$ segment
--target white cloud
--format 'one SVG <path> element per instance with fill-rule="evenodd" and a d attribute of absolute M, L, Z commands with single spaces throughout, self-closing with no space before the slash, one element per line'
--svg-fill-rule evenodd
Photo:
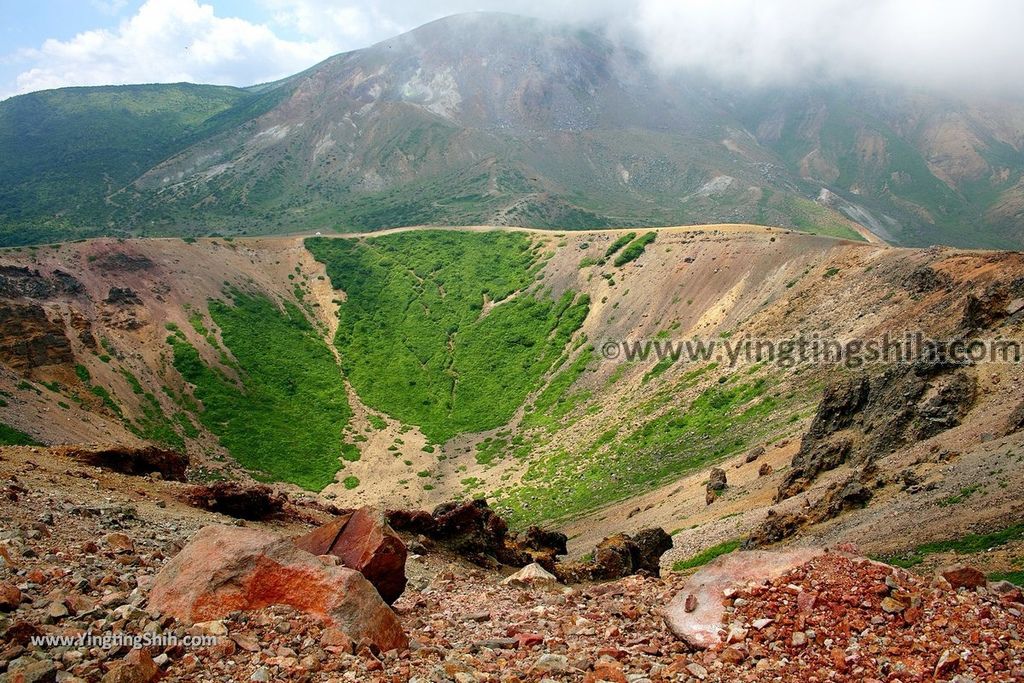
<path fill-rule="evenodd" d="M 198 82 L 246 85 L 290 75 L 334 53 L 362 47 L 445 15 L 479 9 L 511 12 L 557 20 L 604 24 L 610 32 L 644 49 L 655 63 L 667 69 L 698 69 L 734 84 L 771 84 L 856 78 L 957 89 L 984 88 L 1020 96 L 1024 91 L 1024 42 L 1019 35 L 1024 23 L 1024 3 L 1020 0 L 681 0 L 561 0 L 439 0 L 426 3 L 421 0 L 257 0 L 269 18 L 267 25 L 216 15 L 213 7 L 195 0 L 148 0 L 136 14 L 115 28 L 84 32 L 67 41 L 48 40 L 39 48 L 21 51 L 15 58 L 31 66 L 17 77 L 16 92 L 71 85 L 187 80 Z M 92 0 L 115 9 L 124 0 Z"/>
<path fill-rule="evenodd" d="M 272 80 L 295 73 L 334 53 L 337 46 L 326 40 L 313 39 L 290 41 L 279 38 L 269 27 L 236 18 L 218 17 L 212 6 L 192 0 L 148 0 L 135 15 L 124 21 L 115 29 L 100 29 L 83 32 L 66 41 L 51 39 L 38 48 L 19 51 L 17 57 L 34 65 L 16 77 L 16 93 L 64 86 L 185 81 L 222 84 L 247 85 Z"/>
<path fill-rule="evenodd" d="M 628 21 L 654 60 L 664 66 L 702 69 L 721 78 L 739 83 L 772 84 L 814 79 L 829 80 L 852 78 L 872 79 L 912 85 L 953 88 L 987 88 L 1024 92 L 1024 44 L 1019 35 L 1024 26 L 1024 4 L 1018 0 L 774 0 L 726 0 L 713 2 L 666 0 L 641 0 Z"/>

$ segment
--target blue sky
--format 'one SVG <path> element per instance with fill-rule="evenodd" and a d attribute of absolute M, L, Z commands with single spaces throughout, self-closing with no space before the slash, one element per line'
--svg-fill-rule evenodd
<path fill-rule="evenodd" d="M 816 79 L 873 78 L 914 86 L 983 90 L 1024 99 L 1024 0 L 685 0 L 32 0 L 0 0 L 0 99 L 27 92 L 62 86 L 184 81 L 236 85 L 258 84 L 295 73 L 333 54 L 365 46 L 446 15 L 475 10 L 498 10 L 552 19 L 598 24 L 646 51 L 657 67 L 702 69 L 725 80 L 768 84 Z"/>

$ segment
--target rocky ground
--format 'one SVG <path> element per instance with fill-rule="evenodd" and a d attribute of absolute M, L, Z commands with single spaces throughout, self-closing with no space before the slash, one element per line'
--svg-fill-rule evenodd
<path fill-rule="evenodd" d="M 292 535 L 309 527 L 296 522 L 241 523 L 181 504 L 178 484 L 67 464 L 32 449 L 8 449 L 0 453 L 0 519 L 0 681 L 145 681 L 161 674 L 169 681 L 531 681 L 692 681 L 901 680 L 1014 681 L 1024 678 L 1024 621 L 1020 593 L 1004 585 L 955 589 L 947 582 L 829 553 L 772 581 L 739 587 L 726 601 L 722 627 L 728 641 L 707 650 L 694 650 L 667 627 L 663 612 L 674 596 L 688 590 L 687 576 L 669 572 L 662 578 L 643 576 L 568 587 L 557 584 L 505 585 L 503 572 L 481 570 L 441 551 L 409 556 L 409 587 L 393 606 L 410 641 L 408 650 L 383 652 L 353 643 L 340 631 L 287 607 L 273 607 L 188 626 L 149 608 L 149 590 L 162 566 L 204 525 L 215 522 L 252 526 Z M 32 643 L 33 636 L 86 634 L 173 635 L 179 643 L 134 650 L 127 645 L 112 648 Z M 187 648 L 182 642 L 186 636 L 216 636 L 217 644 Z M 67 486 L 53 472 L 66 469 Z"/>

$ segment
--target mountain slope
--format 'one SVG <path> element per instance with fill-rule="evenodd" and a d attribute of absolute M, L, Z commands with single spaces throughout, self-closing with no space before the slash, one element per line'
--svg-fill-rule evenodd
<path fill-rule="evenodd" d="M 779 225 L 848 238 L 869 230 L 895 244 L 1017 247 L 1024 243 L 1020 227 L 1024 209 L 1024 106 L 1018 101 L 970 101 L 855 83 L 832 88 L 800 86 L 765 91 L 738 90 L 693 74 L 666 75 L 650 69 L 643 55 L 585 30 L 508 15 L 482 13 L 449 17 L 365 49 L 336 56 L 286 80 L 248 91 L 180 86 L 145 86 L 126 111 L 89 104 L 110 89 L 74 89 L 13 98 L 0 104 L 1 157 L 8 160 L 0 202 L 0 232 L 8 245 L 85 234 L 143 235 L 264 234 L 299 231 L 367 230 L 406 225 L 496 224 L 564 228 L 739 222 Z M 61 102 L 80 102 L 102 145 L 59 133 L 83 127 L 72 105 L 49 102 L 59 95 Z M 171 125 L 131 114 L 139 102 L 162 101 L 160 115 L 173 117 Z M 109 131 L 127 130 L 127 145 L 113 145 Z M 35 130 L 27 147 L 10 131 Z M 47 114 L 26 123 L 28 105 Z"/>
<path fill-rule="evenodd" d="M 66 239 L 102 233 L 113 207 L 104 199 L 179 148 L 211 128 L 210 121 L 253 96 L 237 88 L 185 84 L 66 88 L 11 98 L 0 105 L 0 206 L 0 223 L 8 228 L 0 238 L 0 243 L 31 242 Z"/>

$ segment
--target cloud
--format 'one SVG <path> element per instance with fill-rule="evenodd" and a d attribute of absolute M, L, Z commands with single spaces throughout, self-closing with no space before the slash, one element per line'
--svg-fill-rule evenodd
<path fill-rule="evenodd" d="M 647 52 L 654 64 L 666 70 L 697 70 L 736 85 L 788 85 L 813 81 L 835 82 L 851 78 L 954 90 L 977 89 L 1019 96 L 1024 92 L 1024 43 L 1018 35 L 1024 24 L 1024 2 L 1017 0 L 640 0 L 624 3 L 619 0 L 440 0 L 428 3 L 417 0 L 260 0 L 257 6 L 268 18 L 266 25 L 217 15 L 213 7 L 195 0 L 148 0 L 135 14 L 115 28 L 84 32 L 67 41 L 48 40 L 39 48 L 21 51 L 15 57 L 31 66 L 17 77 L 16 92 L 72 85 L 188 80 L 198 82 L 244 85 L 271 80 L 299 71 L 336 52 L 363 47 L 445 15 L 474 10 L 494 10 L 598 26 Z M 118 7 L 123 0 L 93 0 L 105 6 Z"/>
<path fill-rule="evenodd" d="M 726 0 L 715 2 L 660 0 L 642 0 L 627 20 L 654 61 L 664 67 L 699 69 L 729 81 L 767 85 L 807 80 L 834 80 L 852 78 L 945 88 L 987 88 L 1021 92 L 1024 87 L 1024 43 L 1019 36 L 1024 23 L 1024 4 L 1018 0 L 772 0 Z"/>
<path fill-rule="evenodd" d="M 334 53 L 337 46 L 328 40 L 311 39 L 290 41 L 279 38 L 269 27 L 240 19 L 216 16 L 213 6 L 192 0 L 149 0 L 130 18 L 125 20 L 115 29 L 102 29 L 83 32 L 66 41 L 49 39 L 38 48 L 19 51 L 15 58 L 33 65 L 16 77 L 16 93 L 64 86 L 185 81 L 222 84 L 246 85 L 273 80 L 295 73 Z"/>
<path fill-rule="evenodd" d="M 335 0 L 262 0 L 276 8 L 276 15 L 307 35 L 322 38 L 342 32 L 346 38 L 363 38 L 365 45 L 447 14 L 476 10 L 494 10 L 599 26 L 645 50 L 655 64 L 667 69 L 697 69 L 729 83 L 763 85 L 856 78 L 951 89 L 982 88 L 1024 93 L 1024 42 L 1019 35 L 1024 24 L 1024 3 L 1020 0 L 756 0 L 564 0 L 443 0 L 427 3 L 417 0 L 370 0 L 340 4 Z"/>

